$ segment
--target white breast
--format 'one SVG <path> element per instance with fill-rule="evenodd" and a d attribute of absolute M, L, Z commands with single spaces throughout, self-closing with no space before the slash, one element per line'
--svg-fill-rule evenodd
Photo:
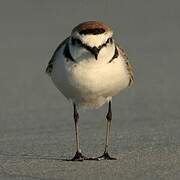
<path fill-rule="evenodd" d="M 64 58 L 61 51 L 60 52 L 54 65 L 51 77 L 53 81 L 56 86 L 64 95 L 66 97 L 79 105 L 91 107 L 99 107 L 112 98 L 112 96 L 116 95 L 123 89 L 127 87 L 129 82 L 129 78 L 125 62 L 120 55 L 117 59 L 116 59 L 110 63 L 108 63 L 105 57 L 97 60 L 93 59 L 84 60 L 77 63 L 74 63 L 70 61 L 67 62 Z"/>

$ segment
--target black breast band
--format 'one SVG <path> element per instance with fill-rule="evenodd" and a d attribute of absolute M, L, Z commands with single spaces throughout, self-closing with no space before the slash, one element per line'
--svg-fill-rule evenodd
<path fill-rule="evenodd" d="M 72 62 L 76 62 L 72 56 L 70 52 L 68 43 L 67 41 L 65 48 L 64 47 L 64 52 L 63 53 L 65 57 L 69 60 L 74 61 Z"/>
<path fill-rule="evenodd" d="M 117 47 L 115 47 L 115 51 L 113 56 L 109 62 L 110 63 L 119 56 L 118 50 Z"/>

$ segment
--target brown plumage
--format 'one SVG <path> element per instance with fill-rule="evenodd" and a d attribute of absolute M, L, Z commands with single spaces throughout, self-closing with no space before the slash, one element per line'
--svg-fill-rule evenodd
<path fill-rule="evenodd" d="M 88 30 L 101 29 L 103 34 L 103 30 L 105 32 L 112 31 L 111 27 L 107 25 L 104 23 L 96 21 L 87 21 L 89 22 L 85 22 L 78 25 L 72 30 L 72 33 L 76 32 L 80 32 L 78 33 Z"/>
<path fill-rule="evenodd" d="M 134 80 L 133 69 L 132 65 L 130 64 L 128 60 L 128 56 L 126 52 L 125 53 L 124 49 L 118 46 L 118 50 L 120 54 L 123 58 L 126 63 L 128 72 L 129 74 L 129 86 L 133 84 Z"/>

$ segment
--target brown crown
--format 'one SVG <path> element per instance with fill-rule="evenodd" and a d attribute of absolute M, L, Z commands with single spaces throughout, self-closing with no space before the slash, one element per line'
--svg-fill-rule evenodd
<path fill-rule="evenodd" d="M 108 31 L 112 31 L 110 26 L 107 25 L 101 22 L 95 21 L 87 21 L 89 22 L 85 22 L 78 25 L 72 30 L 72 33 L 76 32 L 76 31 L 80 33 L 78 34 L 100 34 Z"/>

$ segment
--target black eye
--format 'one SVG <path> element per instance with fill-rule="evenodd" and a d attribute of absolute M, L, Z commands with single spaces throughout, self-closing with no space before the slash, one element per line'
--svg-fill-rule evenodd
<path fill-rule="evenodd" d="M 76 39 L 75 38 L 71 38 L 72 45 L 75 45 L 76 41 Z"/>
<path fill-rule="evenodd" d="M 71 38 L 72 43 L 73 45 L 77 44 L 82 45 L 82 44 L 81 40 L 75 38 Z"/>
<path fill-rule="evenodd" d="M 111 38 L 110 37 L 107 41 L 107 43 L 111 43 L 112 44 L 113 43 L 113 39 Z"/>
<path fill-rule="evenodd" d="M 81 45 L 82 45 L 82 44 L 81 40 L 77 39 L 76 38 L 76 42 Z"/>

